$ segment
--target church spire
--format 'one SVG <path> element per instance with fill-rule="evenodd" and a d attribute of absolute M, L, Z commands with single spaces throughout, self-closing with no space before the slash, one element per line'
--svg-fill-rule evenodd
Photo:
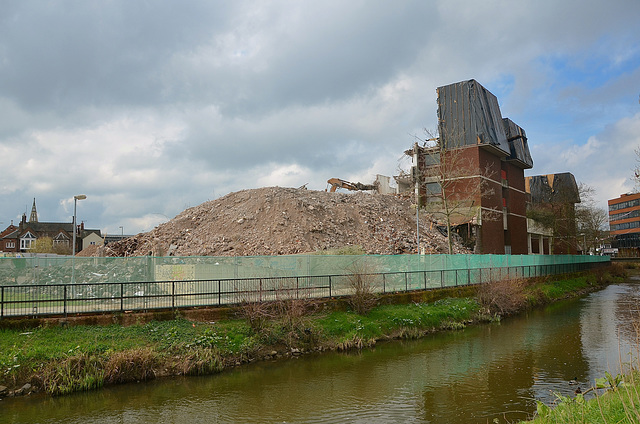
<path fill-rule="evenodd" d="M 34 199 L 30 217 L 29 220 L 29 222 L 38 222 L 38 219 L 36 207 L 35 198 Z"/>

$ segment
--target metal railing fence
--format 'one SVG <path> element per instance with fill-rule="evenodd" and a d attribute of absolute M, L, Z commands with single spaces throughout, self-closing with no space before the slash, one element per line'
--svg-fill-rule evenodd
<path fill-rule="evenodd" d="M 339 297 L 352 294 L 351 282 L 355 274 L 335 274 L 329 275 L 235 278 L 170 281 L 79 283 L 71 284 L 29 284 L 0 286 L 0 319 L 7 317 L 26 317 L 65 316 L 75 314 L 109 313 L 231 305 L 247 302 L 255 302 L 307 298 Z M 534 277 L 583 271 L 609 264 L 608 260 L 591 261 L 498 267 L 450 269 L 438 269 L 411 271 L 360 273 L 377 293 L 391 293 L 479 284 L 499 280 Z"/>

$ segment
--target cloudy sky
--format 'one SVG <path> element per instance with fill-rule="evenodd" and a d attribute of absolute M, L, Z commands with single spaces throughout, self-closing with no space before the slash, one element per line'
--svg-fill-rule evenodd
<path fill-rule="evenodd" d="M 71 222 L 74 194 L 86 194 L 88 199 L 78 202 L 78 220 L 111 234 L 145 232 L 190 207 L 240 189 L 273 186 L 325 189 L 331 176 L 370 184 L 377 174 L 393 175 L 408 164 L 401 154 L 423 130 L 436 128 L 436 87 L 474 78 L 499 98 L 501 112 L 526 130 L 535 166 L 526 175 L 567 172 L 594 188 L 599 205 L 635 188 L 631 178 L 640 141 L 640 0 L 418 1 L 162 1 L 111 0 L 45 1 L 0 0 L 0 228 L 17 222 L 36 197 L 40 221 Z"/>

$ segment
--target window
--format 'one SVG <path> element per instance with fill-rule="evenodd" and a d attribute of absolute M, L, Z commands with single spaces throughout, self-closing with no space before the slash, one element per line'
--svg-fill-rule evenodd
<path fill-rule="evenodd" d="M 432 183 L 427 183 L 426 186 L 427 196 L 437 196 L 441 195 L 442 190 L 440 184 L 437 182 L 430 182 Z"/>
<path fill-rule="evenodd" d="M 611 221 L 615 221 L 623 219 L 640 217 L 640 210 L 636 210 L 628 212 L 610 215 L 609 220 Z"/>
<path fill-rule="evenodd" d="M 20 238 L 20 249 L 22 250 L 26 250 L 31 249 L 35 244 L 36 238 L 32 233 L 28 232 Z"/>
<path fill-rule="evenodd" d="M 11 241 L 7 241 L 5 244 L 5 247 L 8 249 L 14 249 L 15 247 L 15 242 Z"/>
<path fill-rule="evenodd" d="M 610 205 L 609 208 L 610 211 L 614 211 L 616 210 L 623 209 L 631 207 L 640 206 L 640 199 L 633 199 L 635 200 L 631 200 L 614 204 Z"/>
<path fill-rule="evenodd" d="M 616 224 L 610 225 L 610 230 L 613 231 L 624 230 L 628 229 L 639 228 L 640 226 L 640 222 L 638 221 L 632 221 L 634 222 L 629 222 L 618 224 Z"/>
<path fill-rule="evenodd" d="M 59 246 L 69 246 L 70 242 L 69 241 L 69 237 L 67 236 L 63 233 L 59 233 L 53 240 L 53 245 L 54 247 Z"/>

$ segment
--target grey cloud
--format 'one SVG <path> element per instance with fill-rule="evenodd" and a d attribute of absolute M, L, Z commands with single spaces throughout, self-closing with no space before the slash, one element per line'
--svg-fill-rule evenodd
<path fill-rule="evenodd" d="M 126 102 L 133 105 L 161 101 L 163 88 L 159 73 L 167 60 L 176 49 L 188 49 L 207 40 L 212 33 L 224 30 L 229 20 L 228 14 L 234 11 L 223 2 L 138 2 L 120 1 L 105 3 L 80 1 L 76 2 L 52 2 L 35 5 L 23 2 L 5 14 L 0 31 L 0 79 L 0 90 L 29 109 L 53 107 L 66 108 Z"/>

